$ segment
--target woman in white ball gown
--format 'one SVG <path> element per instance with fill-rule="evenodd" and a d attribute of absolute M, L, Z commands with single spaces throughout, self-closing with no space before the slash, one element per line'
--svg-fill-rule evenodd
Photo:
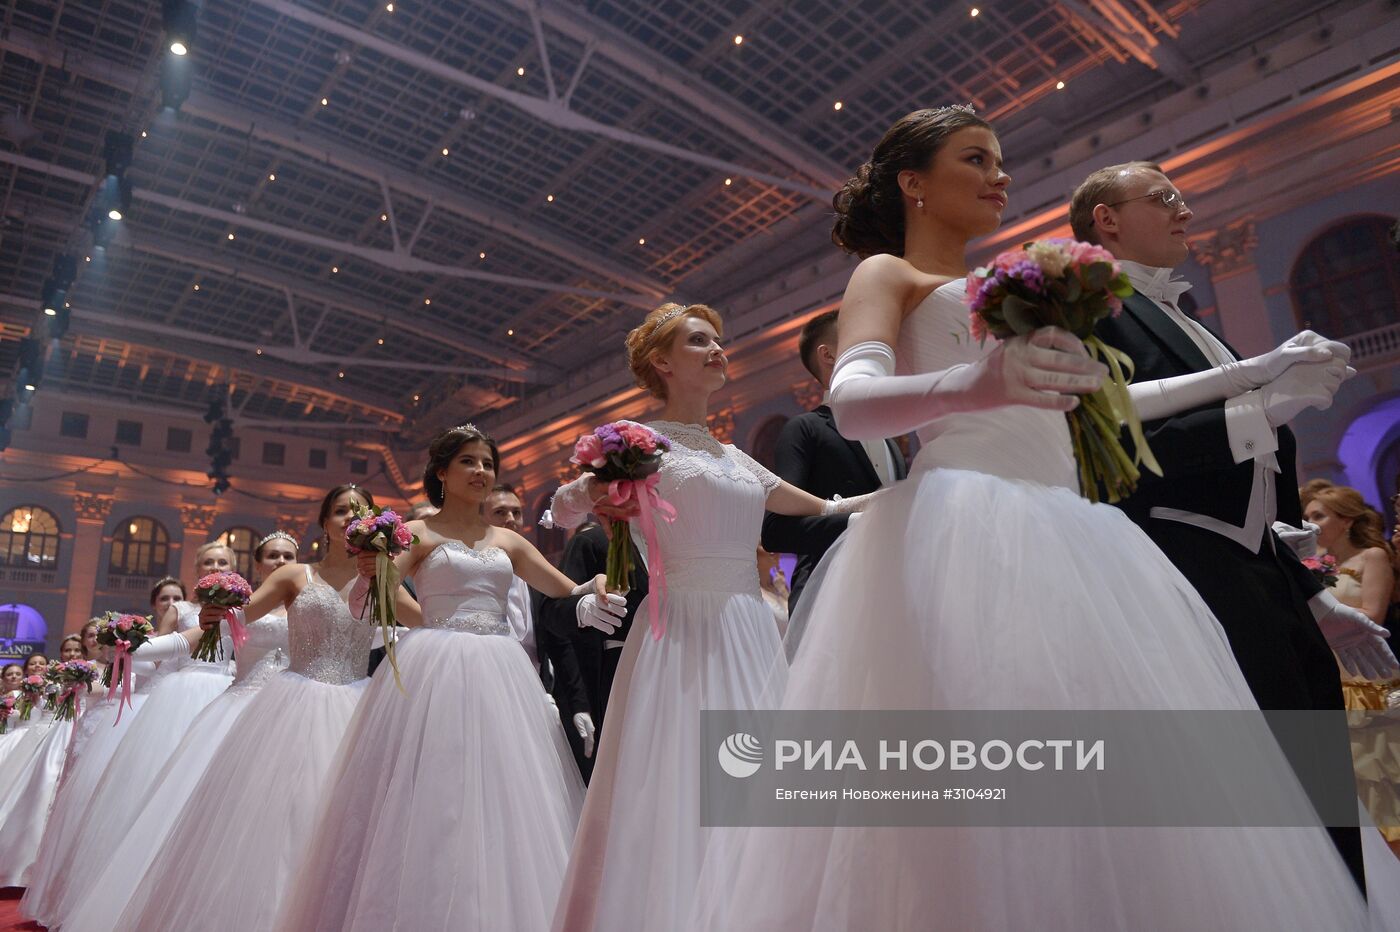
<path fill-rule="evenodd" d="M 568 932 L 676 929 L 688 914 L 710 832 L 699 826 L 700 718 L 702 709 L 752 708 L 782 650 L 777 627 L 760 591 L 754 556 L 765 508 L 783 514 L 818 515 L 838 508 L 783 481 L 738 449 L 715 438 L 706 426 L 710 396 L 727 382 L 728 360 L 721 343 L 722 318 L 709 306 L 667 304 L 653 310 L 627 338 L 628 362 L 638 383 L 664 402 L 663 418 L 647 424 L 670 439 L 673 448 L 663 456 L 657 490 L 677 511 L 675 521 L 658 525 L 658 554 L 646 555 L 651 587 L 623 649 L 609 702 L 608 717 L 554 927 Z M 556 522 L 575 526 L 604 492 L 598 480 L 584 476 L 559 490 L 552 509 Z M 664 633 L 655 638 L 648 622 L 653 606 L 664 623 Z M 841 510 L 856 511 L 869 496 L 841 501 Z M 664 605 L 659 601 L 663 563 L 667 590 Z"/>
<path fill-rule="evenodd" d="M 253 638 L 258 625 L 287 626 L 289 665 L 256 689 L 213 753 L 121 913 L 91 927 L 111 930 L 200 929 L 244 932 L 269 928 L 305 849 L 331 764 L 367 683 L 365 675 L 372 636 L 372 626 L 351 616 L 342 593 L 355 578 L 355 567 L 341 542 L 355 509 L 374 505 L 369 492 L 354 485 L 339 485 L 324 496 L 317 522 L 326 536 L 322 561 L 314 566 L 292 563 L 273 571 L 243 610 Z M 221 611 L 206 607 L 201 613 L 201 624 L 218 624 Z"/>
<path fill-rule="evenodd" d="M 69 886 L 76 893 L 71 901 L 63 901 L 55 914 L 32 917 L 49 926 L 60 926 L 69 932 L 88 929 L 104 932 L 112 927 L 113 918 L 121 914 L 209 766 L 212 758 L 259 690 L 289 664 L 288 621 L 285 606 L 277 605 L 247 628 L 247 640 L 237 649 L 234 682 L 198 715 L 164 769 L 160 779 L 119 844 L 113 846 L 104 869 L 96 876 Z M 298 544 L 286 531 L 275 531 L 263 538 L 254 550 L 254 567 L 260 584 L 280 567 L 297 562 Z"/>
<path fill-rule="evenodd" d="M 1080 498 L 1065 411 L 1100 384 L 1104 371 L 1068 333 L 1049 330 L 982 347 L 967 335 L 965 246 L 998 227 L 1008 185 L 995 132 L 968 107 L 917 111 L 900 120 L 837 198 L 836 243 L 866 258 L 854 273 L 843 300 L 832 406 L 842 431 L 853 438 L 890 436 L 917 429 L 923 443 L 910 477 L 869 508 L 804 596 L 799 612 L 810 611 L 807 632 L 792 661 L 783 709 L 1257 709 L 1216 619 L 1173 565 L 1121 511 Z M 692 928 L 721 932 L 797 930 L 1155 930 L 1342 930 L 1365 926 L 1360 894 L 1323 828 L 805 828 L 740 828 L 726 834 L 707 869 Z M 1280 780 L 1294 780 L 1275 746 Z"/>
<path fill-rule="evenodd" d="M 412 575 L 422 608 L 420 621 L 406 597 L 401 617 L 413 627 L 395 646 L 403 692 L 399 692 L 390 662 L 381 663 L 346 738 L 308 854 L 277 928 L 291 931 L 379 932 L 383 930 L 544 930 L 556 900 L 584 789 L 558 718 L 505 614 L 513 574 L 548 596 L 582 594 L 586 610 L 612 618 L 624 613 L 622 597 L 607 598 L 600 578 L 578 587 L 547 563 L 535 548 L 514 532 L 486 524 L 480 508 L 496 480 L 498 454 L 494 442 L 470 424 L 441 432 L 430 444 L 423 485 L 439 514 L 407 524 L 420 540 L 397 559 L 401 572 Z M 364 572 L 373 569 L 373 556 L 361 556 Z"/>

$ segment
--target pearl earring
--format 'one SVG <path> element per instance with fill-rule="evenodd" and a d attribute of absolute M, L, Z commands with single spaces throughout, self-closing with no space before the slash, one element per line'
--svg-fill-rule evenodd
<path fill-rule="evenodd" d="M 920 209 L 924 209 L 924 201 L 921 197 L 916 200 L 916 207 Z"/>

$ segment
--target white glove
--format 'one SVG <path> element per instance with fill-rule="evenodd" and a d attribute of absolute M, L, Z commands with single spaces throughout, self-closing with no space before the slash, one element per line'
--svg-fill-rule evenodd
<path fill-rule="evenodd" d="M 1300 559 L 1315 557 L 1317 549 L 1317 536 L 1320 530 L 1317 525 L 1304 521 L 1302 527 L 1298 528 L 1281 521 L 1275 521 L 1272 526 L 1273 530 L 1279 537 L 1295 554 Z"/>
<path fill-rule="evenodd" d="M 1341 383 L 1355 375 L 1356 371 L 1340 359 L 1324 363 L 1310 363 L 1293 365 L 1274 380 L 1260 389 L 1266 417 L 1270 425 L 1276 428 L 1291 421 L 1307 408 L 1325 410 L 1331 405 L 1333 398 Z"/>
<path fill-rule="evenodd" d="M 590 714 L 586 712 L 578 712 L 573 717 L 573 723 L 576 730 L 583 741 L 583 750 L 585 758 L 591 758 L 595 747 L 596 728 Z"/>
<path fill-rule="evenodd" d="M 868 508 L 873 501 L 887 490 L 881 489 L 870 493 L 847 497 L 836 496 L 824 502 L 822 516 L 839 515 L 849 515 L 853 517 Z"/>
<path fill-rule="evenodd" d="M 600 575 L 593 580 L 579 585 L 571 592 L 569 596 L 582 595 L 575 607 L 576 617 L 579 627 L 593 627 L 608 635 L 615 633 L 626 613 L 626 598 L 618 593 L 606 593 L 606 599 L 600 599 L 597 593 L 602 587 L 604 576 Z"/>
<path fill-rule="evenodd" d="M 913 431 L 944 415 L 1014 405 L 1069 411 L 1079 404 L 1073 395 L 1098 391 L 1107 375 L 1107 367 L 1089 358 L 1082 342 L 1067 331 L 1049 327 L 999 343 L 991 353 L 975 362 L 929 373 L 896 377 L 894 351 L 886 344 L 873 340 L 855 345 L 840 355 L 833 374 L 830 404 L 840 432 L 850 440 L 881 439 Z"/>
<path fill-rule="evenodd" d="M 1330 591 L 1324 590 L 1309 600 L 1308 605 L 1328 643 L 1344 667 L 1352 674 L 1374 680 L 1386 680 L 1400 672 L 1400 666 L 1384 639 L 1390 636 L 1386 629 L 1376 624 L 1360 610 L 1340 603 Z"/>
<path fill-rule="evenodd" d="M 1273 381 L 1295 364 L 1323 363 L 1333 361 L 1348 362 L 1351 354 L 1350 349 L 1342 343 L 1327 340 L 1313 331 L 1305 330 L 1295 335 L 1270 352 L 1224 366 L 1236 383 L 1236 389 L 1232 394 L 1242 394 L 1246 391 L 1261 387 Z"/>
<path fill-rule="evenodd" d="M 181 631 L 151 638 L 132 652 L 132 656 L 144 661 L 155 662 L 190 656 L 192 646 Z"/>

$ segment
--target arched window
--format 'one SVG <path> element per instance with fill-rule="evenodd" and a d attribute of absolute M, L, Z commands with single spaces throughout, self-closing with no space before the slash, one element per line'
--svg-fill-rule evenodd
<path fill-rule="evenodd" d="M 168 570 L 168 553 L 169 535 L 164 526 L 154 518 L 143 516 L 135 516 L 120 522 L 113 535 L 109 565 L 109 574 L 122 576 L 147 578 L 164 576 Z"/>
<path fill-rule="evenodd" d="M 1290 286 L 1300 327 L 1314 329 L 1331 338 L 1342 338 L 1387 326 L 1395 321 L 1396 308 L 1400 305 L 1400 257 L 1389 243 L 1389 229 L 1395 219 L 1372 215 L 1350 219 L 1325 231 L 1310 242 L 1294 265 L 1290 280 Z"/>
<path fill-rule="evenodd" d="M 755 431 L 749 446 L 752 457 L 758 462 L 770 470 L 774 468 L 777 443 L 782 430 L 788 420 L 786 416 L 776 415 L 765 419 Z"/>
<path fill-rule="evenodd" d="M 12 509 L 0 517 L 0 563 L 6 566 L 45 570 L 52 570 L 56 568 L 59 553 L 60 533 L 56 517 L 46 509 L 33 505 L 23 505 Z"/>
<path fill-rule="evenodd" d="M 217 537 L 218 542 L 228 547 L 234 553 L 234 570 L 251 582 L 253 575 L 253 554 L 260 535 L 254 529 L 246 527 L 231 527 Z"/>

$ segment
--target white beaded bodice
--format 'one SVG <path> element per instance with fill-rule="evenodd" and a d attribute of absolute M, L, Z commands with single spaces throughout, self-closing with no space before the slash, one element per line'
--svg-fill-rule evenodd
<path fill-rule="evenodd" d="M 1015 406 L 943 416 L 916 431 L 922 445 L 911 471 L 942 467 L 962 469 L 1072 489 L 1078 489 L 1077 472 L 1066 418 L 1061 412 Z M 941 286 L 926 297 L 903 321 L 897 342 L 896 363 L 898 375 L 928 373 L 976 362 L 996 348 L 990 337 L 983 346 L 970 336 L 969 312 L 964 302 L 966 282 L 960 279 Z"/>
<path fill-rule="evenodd" d="M 341 595 L 307 566 L 307 582 L 288 610 L 289 670 L 320 682 L 335 685 L 343 685 L 365 678 L 374 630 L 373 624 L 355 618 Z"/>
<path fill-rule="evenodd" d="M 747 593 L 759 598 L 756 556 L 767 495 L 780 484 L 778 477 L 732 445 L 721 443 L 702 426 L 659 420 L 647 425 L 671 439 L 673 449 L 663 457 L 657 492 L 678 511 L 674 523 L 657 523 L 658 539 L 665 562 L 666 580 L 669 591 L 697 590 Z M 640 526 L 635 520 L 631 526 L 634 539 L 645 553 Z"/>
<path fill-rule="evenodd" d="M 249 637 L 237 652 L 235 680 L 230 688 L 234 690 L 256 689 L 277 672 L 287 668 L 290 662 L 289 623 L 286 611 L 274 611 L 245 626 Z"/>
<path fill-rule="evenodd" d="M 423 560 L 414 574 L 415 586 L 422 611 L 424 627 L 495 636 L 514 636 L 507 615 L 507 601 L 514 574 L 509 556 L 499 547 L 472 548 L 458 540 L 447 540 L 435 547 Z"/>

